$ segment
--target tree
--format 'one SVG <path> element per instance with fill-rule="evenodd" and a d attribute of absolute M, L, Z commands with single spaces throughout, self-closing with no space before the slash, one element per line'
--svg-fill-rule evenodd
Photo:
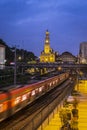
<path fill-rule="evenodd" d="M 18 60 L 19 62 L 18 57 L 21 56 L 21 60 L 19 61 L 25 62 L 32 61 L 30 60 L 35 60 L 37 58 L 34 54 L 33 52 L 29 52 L 29 51 L 22 49 L 17 49 L 19 48 L 16 49 L 17 53 L 17 62 Z M 12 48 L 7 45 L 1 38 L 0 40 L 0 44 L 5 46 L 6 53 L 5 51 L 5 53 L 6 65 L 10 65 L 10 62 L 14 62 L 14 50 L 13 52 L 14 48 L 13 46 Z"/>

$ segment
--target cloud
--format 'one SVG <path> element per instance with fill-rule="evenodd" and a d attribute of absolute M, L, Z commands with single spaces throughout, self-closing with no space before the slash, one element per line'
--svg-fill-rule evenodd
<path fill-rule="evenodd" d="M 43 14 L 41 13 L 34 16 L 27 17 L 22 19 L 20 19 L 15 22 L 17 26 L 18 25 L 22 25 L 29 24 L 38 23 L 36 24 L 47 21 L 51 19 L 51 16 L 48 14 L 51 12 L 45 14 L 44 12 Z"/>
<path fill-rule="evenodd" d="M 77 44 L 81 40 L 87 39 L 87 25 L 86 27 L 87 19 L 87 14 L 86 16 L 87 10 L 87 1 L 85 0 L 0 0 L 0 30 L 1 28 L 0 34 L 6 38 L 11 42 L 16 41 L 21 38 L 26 40 L 27 38 L 26 47 L 29 40 L 30 43 L 36 44 L 37 42 L 39 43 L 38 45 L 40 46 L 42 38 L 41 37 L 42 34 L 40 33 L 45 33 L 43 31 L 48 28 L 50 32 L 52 41 L 54 47 L 54 43 L 59 43 L 55 45 L 55 48 L 59 48 L 57 47 L 60 46 L 60 48 L 68 48 L 69 45 L 73 43 Z M 29 48 L 34 48 L 32 44 Z M 63 43 L 67 43 L 65 47 Z M 61 45 L 59 44 L 62 43 Z M 54 40 L 53 38 L 54 36 Z"/>

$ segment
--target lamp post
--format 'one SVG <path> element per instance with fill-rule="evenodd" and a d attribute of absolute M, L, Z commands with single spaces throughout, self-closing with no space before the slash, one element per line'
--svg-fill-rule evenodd
<path fill-rule="evenodd" d="M 16 47 L 15 45 L 14 54 L 14 85 L 16 85 Z"/>

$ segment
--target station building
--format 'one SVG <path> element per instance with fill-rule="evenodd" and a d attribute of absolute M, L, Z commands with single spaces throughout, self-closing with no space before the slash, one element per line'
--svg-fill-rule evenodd
<path fill-rule="evenodd" d="M 77 62 L 77 58 L 69 52 L 63 52 L 59 57 L 59 58 L 61 62 L 61 63 L 74 64 Z"/>

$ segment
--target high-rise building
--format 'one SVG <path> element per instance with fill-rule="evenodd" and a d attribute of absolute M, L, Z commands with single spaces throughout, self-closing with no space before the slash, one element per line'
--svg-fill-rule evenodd
<path fill-rule="evenodd" d="M 46 33 L 44 47 L 44 49 L 41 53 L 40 58 L 40 62 L 55 62 L 55 53 L 51 47 L 50 46 L 50 42 L 49 33 L 47 29 Z"/>
<path fill-rule="evenodd" d="M 0 44 L 0 69 L 3 69 L 5 65 L 5 46 Z"/>
<path fill-rule="evenodd" d="M 81 43 L 80 44 L 80 48 L 79 53 L 80 63 L 87 63 L 87 42 L 83 42 Z"/>

